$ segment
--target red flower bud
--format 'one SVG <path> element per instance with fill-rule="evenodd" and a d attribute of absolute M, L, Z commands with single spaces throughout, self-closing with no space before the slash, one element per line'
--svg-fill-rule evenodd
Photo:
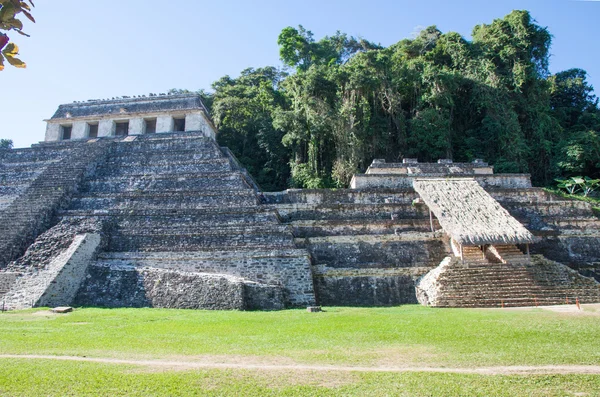
<path fill-rule="evenodd" d="M 9 41 L 9 37 L 6 35 L 2 33 L 0 33 L 0 50 L 2 50 L 6 45 Z"/>

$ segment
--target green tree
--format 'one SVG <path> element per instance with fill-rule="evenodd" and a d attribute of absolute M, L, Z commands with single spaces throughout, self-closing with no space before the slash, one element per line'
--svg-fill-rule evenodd
<path fill-rule="evenodd" d="M 422 161 L 433 161 L 443 157 L 462 162 L 482 158 L 493 164 L 498 172 L 530 172 L 535 185 L 552 185 L 555 177 L 580 175 L 598 177 L 600 166 L 600 114 L 596 98 L 583 70 L 573 69 L 550 76 L 548 69 L 551 36 L 547 29 L 538 25 L 528 12 L 516 10 L 502 18 L 474 27 L 471 42 L 455 32 L 442 32 L 435 26 L 426 27 L 414 39 L 404 39 L 386 48 L 339 32 L 316 41 L 312 32 L 302 27 L 283 29 L 278 38 L 281 61 L 294 71 L 289 75 L 270 67 L 244 70 L 238 79 L 227 76 L 214 83 L 215 93 L 207 98 L 220 131 L 219 142 L 230 147 L 261 184 L 269 189 L 281 189 L 289 186 L 310 188 L 327 187 L 345 187 L 354 173 L 364 171 L 375 157 L 397 162 L 403 157 L 417 157 Z"/>
<path fill-rule="evenodd" d="M 238 78 L 224 77 L 213 84 L 214 93 L 211 97 L 212 116 L 216 125 L 219 129 L 218 141 L 221 145 L 229 147 L 236 156 L 254 177 L 264 190 L 281 190 L 286 188 L 289 176 L 288 152 L 282 144 L 283 132 L 273 126 L 273 116 L 276 108 L 285 100 L 279 90 L 279 85 L 285 74 L 273 67 L 267 67 L 256 69 L 245 69 Z"/>

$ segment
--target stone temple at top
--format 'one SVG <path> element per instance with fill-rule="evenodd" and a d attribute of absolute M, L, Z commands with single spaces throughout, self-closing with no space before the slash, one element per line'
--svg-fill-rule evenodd
<path fill-rule="evenodd" d="M 158 96 L 127 98 L 129 97 L 107 100 L 92 100 L 61 105 L 52 117 L 47 122 L 45 141 L 76 140 L 107 137 L 190 131 L 200 132 L 209 137 L 215 138 L 215 129 L 199 96 L 195 95 L 168 95 L 162 94 Z"/>
<path fill-rule="evenodd" d="M 421 163 L 415 158 L 392 164 L 375 158 L 365 173 L 353 176 L 349 189 L 291 189 L 280 192 L 263 192 L 229 149 L 218 145 L 218 133 L 198 94 L 181 94 L 85 101 L 62 105 L 48 121 L 44 141 L 24 149 L 0 149 L 0 308 L 8 310 L 39 306 L 159 307 L 201 309 L 273 310 L 316 305 L 359 306 L 387 306 L 418 302 L 435 307 L 489 307 L 558 304 L 569 301 L 600 302 L 600 221 L 588 203 L 566 199 L 532 186 L 528 174 L 495 174 L 493 167 L 481 160 L 459 164 L 443 158 L 435 163 Z"/>

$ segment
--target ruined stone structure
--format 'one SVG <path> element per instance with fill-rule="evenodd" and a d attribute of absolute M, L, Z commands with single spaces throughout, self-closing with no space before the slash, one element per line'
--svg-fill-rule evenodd
<path fill-rule="evenodd" d="M 366 173 L 353 178 L 350 190 L 290 190 L 274 193 L 263 193 L 227 148 L 219 147 L 214 139 L 216 131 L 198 95 L 164 95 L 156 96 L 92 101 L 61 105 L 48 124 L 45 141 L 25 149 L 0 150 L 0 305 L 9 310 L 42 305 L 69 305 L 269 310 L 318 304 L 368 306 L 423 302 L 434 306 L 489 306 L 557 303 L 577 298 L 583 302 L 600 301 L 598 264 L 600 260 L 600 223 L 588 203 L 562 199 L 532 186 L 528 175 L 498 175 L 484 162 L 424 164 L 409 160 L 397 165 L 375 160 Z M 532 233 L 530 261 L 522 244 L 454 248 L 442 214 L 433 212 L 413 187 L 414 181 L 439 177 L 447 178 L 471 178 Z"/>

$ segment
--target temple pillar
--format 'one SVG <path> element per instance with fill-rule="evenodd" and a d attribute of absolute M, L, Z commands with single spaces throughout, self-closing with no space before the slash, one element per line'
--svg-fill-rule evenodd
<path fill-rule="evenodd" d="M 77 121 L 73 123 L 71 139 L 74 140 L 79 140 L 87 138 L 88 126 L 87 122 L 83 121 Z"/>
<path fill-rule="evenodd" d="M 45 141 L 49 142 L 50 141 L 58 141 L 61 139 L 60 130 L 60 124 L 56 123 L 47 123 L 47 125 L 45 137 Z"/>
<path fill-rule="evenodd" d="M 157 133 L 161 133 L 172 132 L 174 128 L 174 121 L 172 116 L 168 115 L 162 115 L 157 117 L 156 130 Z"/>
<path fill-rule="evenodd" d="M 129 120 L 129 135 L 140 135 L 144 133 L 145 127 L 145 123 L 143 118 L 133 118 Z"/>
<path fill-rule="evenodd" d="M 98 133 L 98 137 L 107 137 L 114 136 L 115 130 L 115 122 L 112 120 L 102 120 L 100 121 L 99 122 Z"/>
<path fill-rule="evenodd" d="M 185 121 L 185 131 L 202 131 L 204 122 L 202 115 L 199 113 L 193 113 L 189 114 L 186 114 Z"/>

